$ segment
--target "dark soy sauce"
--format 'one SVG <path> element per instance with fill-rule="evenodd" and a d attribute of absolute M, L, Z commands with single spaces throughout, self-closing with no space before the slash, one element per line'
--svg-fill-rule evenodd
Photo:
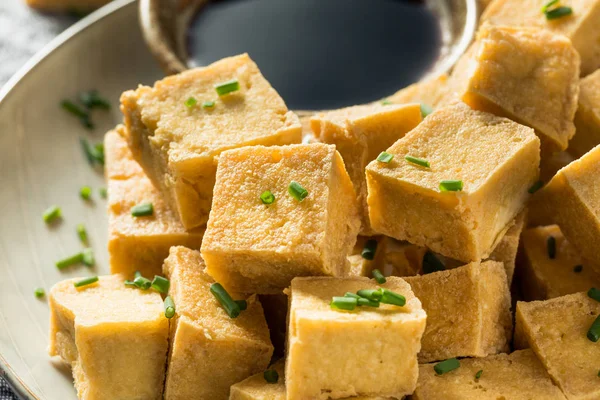
<path fill-rule="evenodd" d="M 191 66 L 205 65 L 224 57 L 247 52 L 259 66 L 264 75 L 281 95 L 291 109 L 328 109 L 374 101 L 418 80 L 429 70 L 439 56 L 442 44 L 440 23 L 437 18 L 422 1 L 394 0 L 226 0 L 209 3 L 196 15 L 188 32 L 187 43 Z"/>

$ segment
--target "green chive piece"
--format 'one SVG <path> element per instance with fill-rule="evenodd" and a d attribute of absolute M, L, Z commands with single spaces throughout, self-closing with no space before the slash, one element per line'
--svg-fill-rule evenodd
<path fill-rule="evenodd" d="M 142 277 L 142 275 L 140 271 L 138 270 L 137 269 L 134 273 L 134 278 L 141 277 Z"/>
<path fill-rule="evenodd" d="M 371 300 L 364 298 L 358 298 L 357 301 L 357 305 L 359 306 L 363 306 L 376 307 L 376 308 L 380 306 L 380 302 Z"/>
<path fill-rule="evenodd" d="M 245 311 L 247 309 L 248 305 L 246 300 L 235 300 L 235 302 L 239 307 L 241 311 Z"/>
<path fill-rule="evenodd" d="M 387 289 L 382 288 L 378 290 L 382 293 L 382 296 L 380 302 L 386 304 L 390 304 L 403 307 L 406 303 L 406 298 L 402 295 Z"/>
<path fill-rule="evenodd" d="M 298 183 L 294 181 L 293 181 L 289 184 L 288 189 L 288 191 L 291 196 L 298 201 L 301 202 L 308 196 L 308 191 Z"/>
<path fill-rule="evenodd" d="M 69 100 L 63 100 L 61 103 L 61 107 L 65 110 L 73 115 L 78 118 L 84 127 L 89 129 L 93 129 L 94 125 L 91 120 L 89 112 L 85 110 L 76 104 Z"/>
<path fill-rule="evenodd" d="M 44 289 L 40 287 L 35 289 L 34 292 L 35 297 L 39 299 L 45 296 L 45 291 Z"/>
<path fill-rule="evenodd" d="M 93 150 L 94 148 L 94 153 L 95 161 L 101 165 L 105 165 L 105 159 L 104 144 L 102 143 L 98 143 L 94 145 Z"/>
<path fill-rule="evenodd" d="M 202 108 L 204 109 L 213 108 L 215 105 L 215 101 L 204 101 L 202 104 Z"/>
<path fill-rule="evenodd" d="M 186 107 L 190 108 L 194 107 L 197 103 L 197 100 L 193 97 L 189 97 L 184 103 Z"/>
<path fill-rule="evenodd" d="M 43 219 L 46 224 L 49 224 L 53 222 L 62 216 L 62 214 L 61 210 L 58 206 L 54 205 L 44 211 L 43 215 Z"/>
<path fill-rule="evenodd" d="M 153 214 L 153 204 L 151 203 L 143 203 L 145 204 L 140 204 L 133 207 L 132 207 L 131 211 L 131 215 L 135 217 L 150 216 L 154 215 Z"/>
<path fill-rule="evenodd" d="M 390 105 L 394 104 L 390 101 L 391 100 L 385 99 L 381 101 L 381 104 L 384 105 Z"/>
<path fill-rule="evenodd" d="M 80 240 L 83 244 L 87 244 L 88 240 L 87 230 L 86 229 L 84 225 L 84 224 L 79 223 L 76 227 L 77 234 Z"/>
<path fill-rule="evenodd" d="M 90 248 L 85 248 L 82 252 L 82 260 L 83 264 L 89 267 L 91 267 L 95 265 L 95 260 L 93 250 Z"/>
<path fill-rule="evenodd" d="M 219 96 L 223 96 L 228 94 L 239 90 L 240 89 L 240 85 L 237 79 L 233 79 L 214 86 L 217 93 Z"/>
<path fill-rule="evenodd" d="M 274 384 L 278 382 L 279 376 L 276 370 L 269 369 L 264 372 L 263 376 L 266 382 L 270 384 Z"/>
<path fill-rule="evenodd" d="M 376 160 L 380 162 L 386 163 L 390 163 L 394 157 L 394 155 L 384 151 L 380 153 Z"/>
<path fill-rule="evenodd" d="M 101 198 L 106 199 L 108 194 L 107 188 L 103 187 L 99 189 L 99 193 L 101 197 Z"/>
<path fill-rule="evenodd" d="M 438 363 L 434 365 L 434 370 L 438 376 L 452 371 L 459 368 L 460 366 L 460 362 L 456 358 L 452 358 Z"/>
<path fill-rule="evenodd" d="M 379 269 L 375 269 L 372 271 L 372 275 L 375 280 L 378 284 L 382 284 L 386 283 L 386 279 Z"/>
<path fill-rule="evenodd" d="M 231 318 L 237 318 L 241 311 L 239 306 L 231 297 L 228 292 L 224 289 L 222 285 L 218 283 L 213 283 L 210 287 L 210 291 L 216 298 L 221 305 L 229 316 Z"/>
<path fill-rule="evenodd" d="M 125 280 L 124 283 L 126 286 L 129 286 L 137 288 L 137 285 L 135 285 L 135 282 L 130 280 Z"/>
<path fill-rule="evenodd" d="M 483 373 L 483 370 L 479 370 L 475 375 L 475 380 L 479 380 L 481 377 Z"/>
<path fill-rule="evenodd" d="M 426 168 L 430 168 L 430 164 L 427 160 L 407 155 L 406 157 L 405 155 L 405 160 L 410 163 L 418 165 Z"/>
<path fill-rule="evenodd" d="M 88 163 L 92 166 L 96 163 L 101 164 L 99 165 L 104 165 L 104 147 L 102 143 L 99 143 L 93 146 L 89 142 L 86 138 L 80 136 L 80 143 L 83 150 Z"/>
<path fill-rule="evenodd" d="M 87 186 L 83 186 L 80 190 L 80 197 L 85 200 L 89 200 L 91 197 L 92 191 L 91 187 Z"/>
<path fill-rule="evenodd" d="M 381 291 L 380 290 L 372 289 L 364 289 L 357 291 L 357 295 L 364 298 L 375 301 L 381 301 L 383 295 Z"/>
<path fill-rule="evenodd" d="M 540 180 L 536 182 L 528 189 L 528 193 L 532 194 L 536 192 L 542 188 L 544 184 L 543 181 Z"/>
<path fill-rule="evenodd" d="M 148 279 L 142 276 L 136 276 L 133 282 L 135 286 L 142 290 L 148 290 L 152 286 L 152 282 Z"/>
<path fill-rule="evenodd" d="M 76 282 L 74 284 L 75 287 L 78 288 L 90 285 L 99 281 L 99 280 L 98 276 L 94 276 L 92 277 L 86 278 Z"/>
<path fill-rule="evenodd" d="M 556 255 L 556 241 L 555 237 L 551 236 L 550 235 L 547 239 L 547 249 L 548 257 L 551 259 L 555 259 Z"/>
<path fill-rule="evenodd" d="M 439 185 L 439 189 L 441 192 L 454 191 L 462 191 L 463 187 L 463 182 L 460 180 L 442 180 Z"/>
<path fill-rule="evenodd" d="M 261 199 L 262 203 L 267 205 L 271 204 L 275 201 L 275 197 L 272 193 L 271 191 L 267 190 L 263 192 L 262 192 L 260 196 L 260 201 Z"/>
<path fill-rule="evenodd" d="M 354 293 L 350 292 L 346 292 L 344 296 L 345 297 L 349 297 L 357 299 L 363 298 L 358 295 Z"/>
<path fill-rule="evenodd" d="M 547 3 L 541 8 L 541 12 L 544 13 L 551 7 L 556 4 L 559 3 L 560 0 L 552 0 Z"/>
<path fill-rule="evenodd" d="M 169 319 L 171 319 L 175 314 L 175 304 L 171 297 L 172 296 L 166 296 L 164 303 L 165 317 Z"/>
<path fill-rule="evenodd" d="M 342 297 L 334 296 L 331 301 L 330 306 L 332 309 L 343 310 L 351 311 L 355 309 L 358 303 L 358 299 L 351 297 Z"/>
<path fill-rule="evenodd" d="M 600 338 L 600 315 L 598 315 L 592 324 L 587 333 L 587 337 L 589 340 L 593 342 L 597 342 Z"/>
<path fill-rule="evenodd" d="M 161 293 L 168 293 L 170 286 L 170 281 L 167 279 L 163 277 L 156 275 L 155 275 L 152 282 L 151 283 L 151 287 L 155 290 Z"/>
<path fill-rule="evenodd" d="M 433 108 L 427 104 L 421 103 L 420 105 L 420 109 L 422 117 L 423 118 L 427 117 L 429 115 L 433 112 Z"/>
<path fill-rule="evenodd" d="M 598 289 L 594 287 L 591 287 L 587 293 L 588 297 L 589 297 L 599 302 L 600 302 L 600 289 Z"/>
<path fill-rule="evenodd" d="M 362 258 L 363 258 L 367 260 L 373 260 L 375 256 L 378 244 L 377 240 L 373 239 L 369 239 L 365 244 L 361 253 Z"/>
<path fill-rule="evenodd" d="M 107 100 L 100 96 L 97 90 L 92 90 L 88 91 L 82 92 L 79 95 L 79 99 L 84 106 L 89 109 L 100 108 L 100 109 L 109 110 L 111 107 L 110 103 Z"/>
<path fill-rule="evenodd" d="M 571 7 L 561 6 L 562 7 L 553 8 L 555 9 L 545 11 L 545 15 L 547 20 L 552 20 L 561 18 L 567 16 L 571 15 L 573 11 Z"/>
<path fill-rule="evenodd" d="M 73 265 L 82 263 L 83 261 L 83 252 L 80 252 L 65 258 L 56 262 L 55 264 L 58 269 L 61 270 Z"/>
<path fill-rule="evenodd" d="M 583 268 L 583 265 L 578 265 L 574 267 L 573 271 L 576 273 L 578 273 L 582 272 Z"/>
<path fill-rule="evenodd" d="M 424 274 L 426 274 L 445 270 L 445 266 L 437 256 L 432 252 L 428 250 L 424 255 L 422 263 L 422 269 Z"/>

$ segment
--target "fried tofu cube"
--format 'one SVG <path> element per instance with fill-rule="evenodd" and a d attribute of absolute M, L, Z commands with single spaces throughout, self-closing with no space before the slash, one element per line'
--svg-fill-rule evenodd
<path fill-rule="evenodd" d="M 576 128 L 576 133 L 569 143 L 569 152 L 576 157 L 580 157 L 595 147 L 600 144 L 600 69 L 584 78 L 580 82 L 580 90 L 577 110 L 574 121 Z M 596 3 L 600 4 L 600 0 Z"/>
<path fill-rule="evenodd" d="M 41 10 L 51 12 L 90 12 L 110 2 L 112 0 L 25 0 L 26 4 L 31 7 Z"/>
<path fill-rule="evenodd" d="M 420 104 L 392 105 L 375 104 L 356 106 L 317 114 L 311 120 L 311 127 L 317 139 L 322 142 L 335 145 L 341 155 L 348 173 L 356 190 L 360 206 L 361 220 L 361 234 L 368 236 L 375 235 L 369 224 L 367 201 L 367 190 L 365 174 L 365 167 L 383 151 L 419 124 L 422 120 Z"/>
<path fill-rule="evenodd" d="M 164 265 L 164 273 L 171 280 L 169 293 L 175 304 L 176 313 L 171 323 L 169 362 L 165 384 L 165 400 L 204 399 L 227 400 L 229 395 L 230 386 L 258 372 L 262 371 L 268 366 L 273 350 L 269 337 L 269 332 L 260 302 L 253 296 L 247 300 L 248 306 L 235 320 L 229 316 L 210 291 L 210 286 L 215 282 L 204 270 L 204 263 L 199 252 L 182 247 L 173 247 Z M 245 299 L 240 295 L 231 291 L 230 295 L 236 300 Z"/>
<path fill-rule="evenodd" d="M 533 130 L 504 118 L 471 109 L 464 104 L 458 103 L 437 110 L 426 118 L 421 124 L 386 151 L 395 157 L 388 163 L 373 161 L 367 167 L 368 202 L 371 224 L 374 230 L 382 234 L 428 248 L 445 256 L 464 262 L 479 261 L 488 257 L 510 226 L 511 222 L 522 209 L 530 196 L 528 189 L 538 179 L 539 151 L 540 143 Z M 462 191 L 441 191 L 440 186 L 443 180 L 458 180 L 462 182 Z M 405 155 L 428 160 L 430 167 L 422 167 L 406 161 Z"/>
<path fill-rule="evenodd" d="M 310 277 L 294 279 L 291 284 L 288 347 L 286 366 L 286 388 L 288 400 L 311 399 L 317 400 L 336 399 L 351 396 L 376 396 L 400 398 L 413 392 L 416 386 L 418 372 L 417 355 L 421 346 L 421 337 L 425 328 L 426 315 L 407 283 L 402 278 L 390 277 L 385 284 L 378 286 L 372 279 L 357 277 L 347 278 Z M 402 307 L 382 303 L 379 307 L 360 307 L 352 311 L 333 310 L 330 305 L 333 296 L 342 296 L 347 292 L 356 292 L 362 289 L 375 289 L 382 286 L 406 297 L 406 304 Z"/>
<path fill-rule="evenodd" d="M 435 77 L 420 81 L 398 91 L 385 100 L 395 104 L 419 103 L 429 107 L 436 108 L 449 102 L 451 93 L 449 89 L 449 78 L 447 74 L 441 74 Z"/>
<path fill-rule="evenodd" d="M 511 286 L 514 275 L 517 255 L 520 241 L 520 237 L 525 224 L 527 212 L 523 211 L 517 215 L 511 227 L 507 230 L 505 234 L 489 256 L 489 260 L 497 261 L 503 263 L 506 273 L 509 287 Z"/>
<path fill-rule="evenodd" d="M 373 269 L 378 269 L 383 272 L 385 265 L 385 257 L 387 250 L 386 248 L 390 238 L 379 236 L 368 237 L 362 236 L 358 236 L 357 240 L 351 255 L 347 256 L 350 263 L 350 276 L 360 276 L 371 277 Z"/>
<path fill-rule="evenodd" d="M 163 385 L 168 346 L 169 323 L 165 316 L 162 298 L 157 292 L 140 290 L 124 286 L 125 277 L 119 274 L 99 277 L 97 283 L 77 288 L 73 285 L 81 279 L 70 279 L 57 283 L 51 290 L 49 295 L 50 317 L 50 334 L 49 355 L 60 357 L 71 366 L 78 398 L 84 400 L 104 400 L 131 399 L 135 400 L 162 399 Z"/>
<path fill-rule="evenodd" d="M 571 15 L 556 19 L 549 20 L 540 9 L 545 3 L 537 0 L 494 0 L 486 9 L 481 18 L 482 23 L 523 27 L 539 27 L 568 37 L 581 57 L 581 73 L 584 77 L 600 67 L 600 26 L 598 22 L 600 18 L 600 0 L 569 0 L 556 5 L 571 7 L 573 11 Z"/>
<path fill-rule="evenodd" d="M 600 356 L 600 350 L 597 344 L 588 339 L 586 335 L 592 324 L 600 313 L 600 302 L 588 297 L 586 293 L 576 293 L 544 301 L 518 302 L 516 310 L 516 330 L 515 335 L 519 335 L 521 342 L 526 341 L 542 363 L 552 378 L 558 385 L 569 400 L 590 400 L 600 398 L 600 380 L 598 376 L 598 360 Z"/>
<path fill-rule="evenodd" d="M 385 261 L 390 270 L 389 275 L 402 277 L 409 276 L 414 276 L 422 272 L 423 259 L 428 250 L 424 247 L 418 246 L 405 242 L 400 242 L 393 239 L 388 239 L 388 245 L 386 250 Z"/>
<path fill-rule="evenodd" d="M 218 157 L 224 150 L 253 145 L 282 145 L 301 142 L 301 126 L 297 116 L 288 110 L 284 102 L 262 75 L 256 65 L 246 54 L 223 59 L 206 67 L 192 69 L 156 82 L 154 87 L 141 86 L 134 91 L 126 91 L 121 97 L 121 106 L 128 134 L 128 143 L 136 159 L 179 217 L 185 228 L 190 229 L 203 225 L 207 222 L 210 209 Z M 239 89 L 224 95 L 217 94 L 216 87 L 228 83 L 234 90 L 237 81 Z M 205 101 L 215 101 L 214 107 L 201 106 Z M 191 105 L 189 98 L 194 98 L 197 104 Z"/>
<path fill-rule="evenodd" d="M 227 151 L 220 156 L 211 214 L 201 249 L 209 274 L 225 286 L 242 293 L 279 294 L 297 276 L 341 276 L 349 273 L 348 256 L 353 248 L 360 225 L 356 195 L 340 155 L 333 145 L 312 144 L 275 147 L 256 146 Z M 307 192 L 306 197 L 292 196 L 290 186 L 293 181 Z M 264 204 L 259 196 L 269 190 L 274 198 L 272 204 Z"/>
<path fill-rule="evenodd" d="M 421 350 L 419 354 L 419 362 L 424 363 L 456 357 L 481 357 L 507 351 L 510 341 L 512 329 L 512 319 L 510 309 L 510 294 L 505 271 L 501 262 L 487 261 L 482 263 L 471 263 L 458 268 L 423 275 L 403 278 L 409 283 L 414 294 L 422 302 L 422 306 L 427 314 L 427 324 L 421 343 Z"/>
<path fill-rule="evenodd" d="M 143 276 L 150 277 L 161 274 L 163 261 L 169 255 L 170 246 L 179 245 L 199 249 L 202 241 L 204 228 L 197 228 L 188 232 L 184 228 L 176 214 L 166 205 L 160 193 L 152 184 L 139 165 L 134 159 L 124 137 L 124 127 L 120 126 L 105 135 L 104 143 L 105 153 L 105 173 L 107 180 L 108 198 L 109 238 L 108 245 L 111 273 L 120 273 L 131 279 L 136 271 L 140 271 Z M 130 213 L 133 206 L 150 202 L 153 206 L 153 216 L 135 217 Z"/>
<path fill-rule="evenodd" d="M 462 100 L 473 108 L 503 116 L 535 129 L 541 140 L 544 153 L 566 149 L 569 141 L 575 132 L 574 118 L 577 107 L 579 87 L 579 57 L 568 38 L 545 30 L 508 27 L 485 26 L 479 31 L 472 57 L 469 62 L 461 96 Z"/>
<path fill-rule="evenodd" d="M 540 164 L 540 180 L 545 183 L 549 182 L 559 170 L 563 168 L 575 160 L 573 156 L 570 151 L 570 146 L 569 151 L 565 151 L 557 152 L 542 157 Z"/>
<path fill-rule="evenodd" d="M 553 384 L 551 378 L 533 352 L 528 349 L 506 354 L 493 355 L 483 358 L 460 359 L 460 368 L 442 375 L 437 375 L 434 370 L 434 364 L 419 365 L 419 382 L 416 390 L 412 397 L 413 400 L 472 400 L 527 399 L 566 400 L 560 389 Z M 480 370 L 481 376 L 476 378 Z"/>

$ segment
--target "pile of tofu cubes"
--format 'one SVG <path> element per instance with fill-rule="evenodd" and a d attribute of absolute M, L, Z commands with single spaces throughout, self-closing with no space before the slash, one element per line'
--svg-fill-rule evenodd
<path fill-rule="evenodd" d="M 70 363 L 80 399 L 320 400 L 335 399 L 548 399 L 600 399 L 600 342 L 588 332 L 600 314 L 600 301 L 587 290 L 600 286 L 600 68 L 600 1 L 571 0 L 574 13 L 562 20 L 546 21 L 537 0 L 494 0 L 484 13 L 477 38 L 449 75 L 438 76 L 401 90 L 384 101 L 318 113 L 303 122 L 290 110 L 247 55 L 234 56 L 124 93 L 120 100 L 125 122 L 105 135 L 111 273 L 92 285 L 76 289 L 71 281 L 60 282 L 51 290 L 51 353 Z M 332 297 L 380 287 L 405 296 L 405 304 L 340 310 L 331 306 Z M 169 294 L 175 305 L 174 317 L 166 319 L 161 294 L 124 285 L 138 271 L 145 276 L 163 275 L 170 280 Z M 209 290 L 218 281 L 235 300 L 246 300 L 247 308 L 232 319 Z M 153 215 L 132 217 L 132 206 L 151 202 Z M 238 83 L 228 94 L 216 93 L 215 84 Z M 386 281 L 372 279 L 373 269 L 383 271 Z M 437 366 L 448 359 L 456 366 L 447 371 Z M 265 379 L 265 370 L 276 371 L 279 379 Z"/>

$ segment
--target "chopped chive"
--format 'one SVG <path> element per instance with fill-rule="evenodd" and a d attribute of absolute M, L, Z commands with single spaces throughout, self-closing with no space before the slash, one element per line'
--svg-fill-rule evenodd
<path fill-rule="evenodd" d="M 135 206 L 131 208 L 131 215 L 135 217 L 150 216 L 154 215 L 153 214 L 153 204 L 151 203 L 143 203 L 145 204 L 140 204 Z"/>
<path fill-rule="evenodd" d="M 591 287 L 587 293 L 588 297 L 589 297 L 599 302 L 600 302 L 600 289 L 598 289 L 594 287 Z"/>
<path fill-rule="evenodd" d="M 62 216 L 62 214 L 61 210 L 58 206 L 54 205 L 46 209 L 43 214 L 43 218 L 44 222 L 48 224 L 53 222 Z"/>
<path fill-rule="evenodd" d="M 363 289 L 357 291 L 357 295 L 364 298 L 375 301 L 379 301 L 381 300 L 383 295 L 381 291 L 380 290 L 372 289 Z"/>
<path fill-rule="evenodd" d="M 78 118 L 84 127 L 93 130 L 94 126 L 91 120 L 89 112 L 76 104 L 69 100 L 63 100 L 61 103 L 61 107 L 65 110 Z"/>
<path fill-rule="evenodd" d="M 439 185 L 439 189 L 441 192 L 454 191 L 462 191 L 463 187 L 463 182 L 460 180 L 442 180 Z"/>
<path fill-rule="evenodd" d="M 209 108 L 213 108 L 215 105 L 215 101 L 204 101 L 202 104 L 202 108 L 206 109 Z"/>
<path fill-rule="evenodd" d="M 148 279 L 142 276 L 136 276 L 133 281 L 134 285 L 140 289 L 143 290 L 148 290 L 152 286 L 152 282 Z"/>
<path fill-rule="evenodd" d="M 394 155 L 384 151 L 380 153 L 376 160 L 380 162 L 386 163 L 390 163 L 394 157 Z"/>
<path fill-rule="evenodd" d="M 91 196 L 92 192 L 92 191 L 91 187 L 87 186 L 83 186 L 80 190 L 80 197 L 85 200 L 89 200 Z"/>
<path fill-rule="evenodd" d="M 536 192 L 542 188 L 544 184 L 543 181 L 539 180 L 533 184 L 528 190 L 528 193 L 532 194 Z"/>
<path fill-rule="evenodd" d="M 86 138 L 80 137 L 80 143 L 83 150 L 88 163 L 92 166 L 96 163 L 101 164 L 99 165 L 104 165 L 104 148 L 102 142 L 92 146 Z"/>
<path fill-rule="evenodd" d="M 215 85 L 215 89 L 217 93 L 219 96 L 223 96 L 233 92 L 237 91 L 241 88 L 237 79 L 233 79 L 229 81 L 228 81 Z"/>
<path fill-rule="evenodd" d="M 382 284 L 386 283 L 386 279 L 379 269 L 375 269 L 372 271 L 372 275 L 375 280 L 378 284 Z"/>
<path fill-rule="evenodd" d="M 97 90 L 88 90 L 90 91 L 81 92 L 79 95 L 79 99 L 84 106 L 89 109 L 98 108 L 106 110 L 109 110 L 111 107 L 110 103 L 107 100 L 100 96 Z"/>
<path fill-rule="evenodd" d="M 105 163 L 104 143 L 98 143 L 93 146 L 94 151 L 94 155 L 95 161 L 99 163 L 100 165 L 104 165 Z"/>
<path fill-rule="evenodd" d="M 231 318 L 237 318 L 241 311 L 239 306 L 231 297 L 228 292 L 224 289 L 222 285 L 218 283 L 213 283 L 210 287 L 210 291 L 216 298 L 221 305 L 229 316 Z"/>
<path fill-rule="evenodd" d="M 386 304 L 390 304 L 403 307 L 406 303 L 406 298 L 402 295 L 384 288 L 380 288 L 379 290 L 382 294 L 382 296 L 380 302 Z"/>
<path fill-rule="evenodd" d="M 37 288 L 34 290 L 34 294 L 36 298 L 41 298 L 45 296 L 45 290 L 42 288 Z"/>
<path fill-rule="evenodd" d="M 434 253 L 429 250 L 425 252 L 422 263 L 422 269 L 424 274 L 426 274 L 445 270 L 445 266 Z"/>
<path fill-rule="evenodd" d="M 375 256 L 378 244 L 377 240 L 373 239 L 369 239 L 365 244 L 361 253 L 362 258 L 363 258 L 367 260 L 373 260 Z"/>
<path fill-rule="evenodd" d="M 456 358 L 452 358 L 438 363 L 434 365 L 434 370 L 438 376 L 452 371 L 460 367 L 460 362 Z"/>
<path fill-rule="evenodd" d="M 405 160 L 410 163 L 418 165 L 423 167 L 430 168 L 430 163 L 426 160 L 408 155 L 406 157 L 405 155 Z"/>
<path fill-rule="evenodd" d="M 99 189 L 99 193 L 101 197 L 101 198 L 106 199 L 108 194 L 107 188 L 103 187 Z"/>
<path fill-rule="evenodd" d="M 574 267 L 573 271 L 576 273 L 578 273 L 582 272 L 583 268 L 583 265 L 578 265 Z"/>
<path fill-rule="evenodd" d="M 166 296 L 164 303 L 165 317 L 169 319 L 171 319 L 175 314 L 175 304 L 171 297 L 172 296 Z"/>
<path fill-rule="evenodd" d="M 55 264 L 58 269 L 61 270 L 68 267 L 73 265 L 82 263 L 83 261 L 83 252 L 80 252 L 65 258 L 56 262 Z"/>
<path fill-rule="evenodd" d="M 597 342 L 600 338 L 600 315 L 596 317 L 596 318 L 590 327 L 587 333 L 587 337 L 590 341 L 595 342 Z"/>
<path fill-rule="evenodd" d="M 380 302 L 364 298 L 358 298 L 357 301 L 357 305 L 360 306 L 378 307 L 380 306 Z"/>
<path fill-rule="evenodd" d="M 560 0 L 552 0 L 548 2 L 541 8 L 541 12 L 544 13 L 551 7 L 556 4 L 559 3 Z"/>
<path fill-rule="evenodd" d="M 161 293 L 168 293 L 168 291 L 170 287 L 170 281 L 167 279 L 163 277 L 155 275 L 152 282 L 151 283 L 151 287 L 155 290 Z"/>
<path fill-rule="evenodd" d="M 134 273 L 134 278 L 141 277 L 142 275 L 140 271 L 138 270 L 137 269 Z"/>
<path fill-rule="evenodd" d="M 549 258 L 551 259 L 555 259 L 556 255 L 556 241 L 555 237 L 551 236 L 550 235 L 547 239 L 547 253 Z"/>
<path fill-rule="evenodd" d="M 135 285 L 134 281 L 129 280 L 125 280 L 124 283 L 127 286 L 131 286 L 137 288 L 137 285 Z"/>
<path fill-rule="evenodd" d="M 545 15 L 547 20 L 552 20 L 562 18 L 562 17 L 571 15 L 573 11 L 571 7 L 561 6 L 544 12 Z"/>
<path fill-rule="evenodd" d="M 344 310 L 351 311 L 355 309 L 358 303 L 358 299 L 351 297 L 344 297 L 334 296 L 329 306 L 333 309 Z"/>
<path fill-rule="evenodd" d="M 479 370 L 475 375 L 475 380 L 479 380 L 481 377 L 483 373 L 483 370 Z"/>
<path fill-rule="evenodd" d="M 93 251 L 91 248 L 85 248 L 82 252 L 82 260 L 83 264 L 89 267 L 90 267 L 94 266 L 95 262 Z"/>
<path fill-rule="evenodd" d="M 270 384 L 274 384 L 278 382 L 279 376 L 276 370 L 269 369 L 264 372 L 263 376 L 266 382 Z"/>
<path fill-rule="evenodd" d="M 77 234 L 81 242 L 85 244 L 88 242 L 88 238 L 87 231 L 84 225 L 80 223 L 76 227 Z"/>
<path fill-rule="evenodd" d="M 350 292 L 346 292 L 344 296 L 345 297 L 350 297 L 358 299 L 363 298 L 358 295 L 354 293 Z"/>
<path fill-rule="evenodd" d="M 245 300 L 235 300 L 235 302 L 239 307 L 241 311 L 245 311 L 247 309 L 248 305 L 247 301 Z"/>
<path fill-rule="evenodd" d="M 390 100 L 386 99 L 385 99 L 381 101 L 381 104 L 384 105 L 389 105 L 393 104 Z"/>
<path fill-rule="evenodd" d="M 288 191 L 291 196 L 298 201 L 301 202 L 308 196 L 308 191 L 298 183 L 294 181 L 293 181 L 289 184 L 288 189 Z"/>
<path fill-rule="evenodd" d="M 267 205 L 271 204 L 275 201 L 275 197 L 272 193 L 271 191 L 267 190 L 263 192 L 262 192 L 260 196 L 260 201 L 261 199 L 262 203 Z"/>
<path fill-rule="evenodd" d="M 427 104 L 421 103 L 420 105 L 420 109 L 422 117 L 423 118 L 427 117 L 429 115 L 433 112 L 433 108 Z"/>
<path fill-rule="evenodd" d="M 99 279 L 98 276 L 94 276 L 92 277 L 86 278 L 76 282 L 74 284 L 75 287 L 78 288 L 85 286 L 90 285 L 94 283 L 98 282 Z"/>
<path fill-rule="evenodd" d="M 194 107 L 197 103 L 197 100 L 193 97 L 189 97 L 184 103 L 186 107 L 190 108 Z"/>

